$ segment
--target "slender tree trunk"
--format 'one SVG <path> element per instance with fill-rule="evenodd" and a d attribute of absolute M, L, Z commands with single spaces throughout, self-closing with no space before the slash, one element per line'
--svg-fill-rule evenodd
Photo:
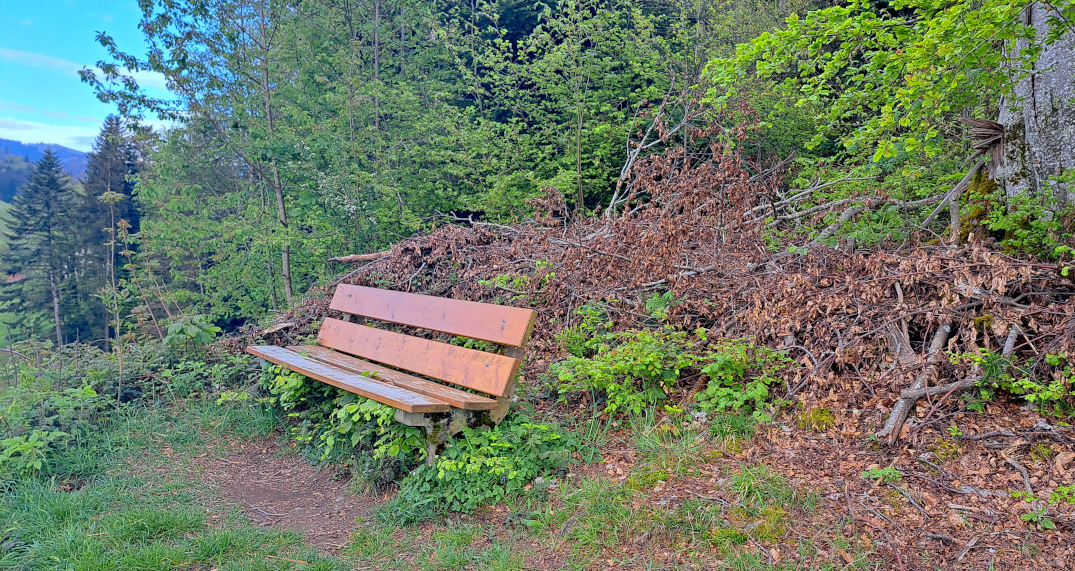
<path fill-rule="evenodd" d="M 286 303 L 290 308 L 294 297 L 291 272 L 289 236 L 287 235 L 288 219 L 284 198 L 283 185 L 279 172 L 277 160 L 274 156 L 270 161 L 270 167 L 272 179 L 271 183 L 275 194 L 279 221 L 284 230 L 284 242 L 281 255 L 282 264 L 281 271 L 283 277 Z M 266 44 L 262 46 L 262 85 L 268 137 L 271 146 L 274 136 L 274 125 L 272 107 L 269 62 L 270 45 Z M 263 39 L 268 37 L 266 17 L 264 10 L 260 13 L 260 34 Z"/>
<path fill-rule="evenodd" d="M 57 342 L 57 348 L 62 347 L 63 343 L 61 323 L 60 312 L 60 300 L 54 270 L 50 262 L 48 270 L 48 275 L 51 293 Z"/>
<path fill-rule="evenodd" d="M 584 206 L 583 172 L 582 167 L 582 160 L 581 145 L 583 125 L 583 109 L 580 102 L 577 106 L 576 154 L 577 184 L 576 211 L 581 210 Z"/>

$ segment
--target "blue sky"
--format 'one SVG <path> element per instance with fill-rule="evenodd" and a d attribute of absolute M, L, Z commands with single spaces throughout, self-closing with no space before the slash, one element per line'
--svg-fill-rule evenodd
<path fill-rule="evenodd" d="M 0 137 L 28 143 L 44 142 L 89 151 L 105 117 L 115 111 L 114 106 L 98 102 L 91 87 L 79 81 L 77 71 L 106 57 L 106 52 L 95 40 L 97 31 L 104 31 L 114 37 L 120 49 L 141 54 L 146 46 L 137 27 L 141 14 L 136 1 L 74 0 L 0 0 Z M 141 73 L 137 78 L 156 95 L 165 94 L 162 76 Z"/>

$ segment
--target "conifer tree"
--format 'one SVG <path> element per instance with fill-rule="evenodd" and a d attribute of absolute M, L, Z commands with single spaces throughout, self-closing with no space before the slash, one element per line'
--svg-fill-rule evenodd
<path fill-rule="evenodd" d="M 13 296 L 20 322 L 28 320 L 51 306 L 57 344 L 65 344 L 60 311 L 61 297 L 60 286 L 67 268 L 70 248 L 70 219 L 74 194 L 57 156 L 49 148 L 35 164 L 29 180 L 14 199 L 10 213 L 10 250 L 6 271 L 12 275 L 24 274 L 27 278 L 5 294 Z"/>

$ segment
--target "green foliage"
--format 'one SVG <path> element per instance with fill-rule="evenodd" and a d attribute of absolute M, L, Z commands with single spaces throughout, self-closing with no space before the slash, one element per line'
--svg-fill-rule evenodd
<path fill-rule="evenodd" d="M 1062 503 L 1075 504 L 1075 485 L 1071 485 L 1067 486 L 1059 486 L 1050 494 L 1049 502 L 1056 504 Z"/>
<path fill-rule="evenodd" d="M 763 411 L 768 407 L 770 399 L 769 387 L 782 381 L 778 375 L 790 367 L 792 363 L 785 353 L 738 340 L 726 340 L 717 344 L 716 348 L 711 347 L 705 356 L 700 371 L 709 378 L 707 387 L 696 395 L 700 409 L 706 412 L 716 412 L 745 410 L 760 419 L 767 418 Z"/>
<path fill-rule="evenodd" d="M 221 328 L 211 323 L 205 315 L 191 315 L 183 318 L 169 326 L 164 340 L 167 345 L 173 347 L 182 347 L 188 350 L 203 347 L 212 342 L 216 335 L 221 332 Z"/>
<path fill-rule="evenodd" d="M 664 321 L 668 318 L 670 310 L 680 301 L 675 298 L 674 293 L 670 291 L 662 293 L 655 293 L 645 302 L 646 311 L 651 317 L 660 321 Z"/>
<path fill-rule="evenodd" d="M 700 410 L 708 412 L 746 409 L 761 417 L 769 398 L 768 386 L 779 381 L 777 375 L 791 363 L 782 353 L 738 340 L 708 340 L 703 329 L 692 335 L 669 328 L 656 331 L 642 330 L 601 335 L 583 348 L 593 348 L 596 354 L 591 358 L 573 356 L 550 367 L 550 372 L 560 383 L 560 395 L 581 391 L 602 391 L 607 398 L 603 412 L 636 415 L 664 400 L 686 370 L 695 371 L 709 378 L 707 388 L 697 395 Z"/>
<path fill-rule="evenodd" d="M 508 496 L 521 492 L 524 486 L 539 476 L 561 471 L 574 461 L 574 454 L 584 446 L 575 435 L 560 430 L 554 425 L 534 422 L 527 415 L 515 413 L 493 428 L 465 429 L 437 459 L 433 466 L 421 466 L 401 482 L 398 496 L 382 509 L 383 516 L 414 521 L 445 510 L 470 512 L 482 505 L 499 502 Z"/>
<path fill-rule="evenodd" d="M 566 327 L 556 335 L 556 339 L 569 354 L 579 358 L 589 357 L 598 351 L 605 340 L 611 325 L 605 312 L 598 304 L 588 303 L 582 305 L 575 309 L 574 314 L 579 318 L 574 325 Z"/>
<path fill-rule="evenodd" d="M 0 440 L 0 479 L 10 475 L 23 476 L 30 474 L 38 474 L 44 468 L 46 459 L 51 445 L 69 436 L 68 434 L 60 431 L 49 431 L 34 429 L 30 434 L 11 437 Z"/>
<path fill-rule="evenodd" d="M 310 455 L 322 460 L 331 460 L 356 467 L 359 476 L 375 486 L 393 481 L 400 472 L 417 464 L 426 454 L 426 436 L 422 429 L 401 424 L 394 420 L 394 408 L 277 367 L 269 367 L 263 371 L 261 385 L 271 396 L 259 400 L 287 416 L 293 422 L 289 429 L 292 436 Z"/>
<path fill-rule="evenodd" d="M 828 136 L 838 137 L 850 153 L 869 153 L 874 161 L 923 154 L 930 157 L 944 152 L 942 117 L 1010 95 L 1012 87 L 1029 72 L 1040 51 L 1040 46 L 1021 51 L 997 49 L 995 44 L 1034 35 L 1033 29 L 1023 24 L 1019 16 L 1030 1 L 938 2 L 931 0 L 900 0 L 882 11 L 866 0 L 857 0 L 808 13 L 802 18 L 793 13 L 786 21 L 786 29 L 766 33 L 738 48 L 735 58 L 716 59 L 708 64 L 707 73 L 716 86 L 710 93 L 711 99 L 723 103 L 736 95 L 738 86 L 758 78 L 789 99 L 777 106 L 777 112 L 791 106 L 816 106 L 823 110 L 812 146 L 821 145 Z M 1075 7 L 1070 1 L 1053 5 L 1061 16 L 1051 20 L 1046 44 L 1056 40 L 1065 30 L 1063 22 L 1071 20 Z"/>
<path fill-rule="evenodd" d="M 426 436 L 420 428 L 409 426 L 394 422 L 394 414 L 396 409 L 369 399 L 361 399 L 360 402 L 349 402 L 340 406 L 333 414 L 332 431 L 322 435 L 323 451 L 322 458 L 326 458 L 334 449 L 338 434 L 348 438 L 350 447 L 357 447 L 365 441 L 372 441 L 372 456 L 375 461 L 387 457 L 412 458 L 417 450 L 419 458 L 424 458 L 426 454 L 425 448 Z"/>
<path fill-rule="evenodd" d="M 643 330 L 605 335 L 594 358 L 586 358 L 573 356 L 550 367 L 550 373 L 560 381 L 560 393 L 597 390 L 608 395 L 604 411 L 610 413 L 621 412 L 637 414 L 665 399 L 668 391 L 679 381 L 681 371 L 697 364 L 700 357 L 694 353 L 693 339 L 689 338 L 686 333 L 667 330 L 657 332 Z"/>
<path fill-rule="evenodd" d="M 1047 514 L 1047 508 L 1043 506 L 1038 508 L 1020 516 L 1020 519 L 1033 524 L 1043 531 L 1055 529 L 1055 523 Z"/>
<path fill-rule="evenodd" d="M 1058 415 L 1063 415 L 1075 408 L 1075 369 L 1066 353 L 1046 355 L 1045 362 L 1052 369 L 1046 371 L 1045 375 L 1034 375 L 1030 368 L 1022 366 L 996 351 L 982 349 L 977 353 L 952 355 L 951 359 L 958 361 L 968 361 L 981 368 L 982 378 L 978 384 L 981 398 L 988 400 L 998 389 L 1020 397 L 1033 404 L 1041 411 Z M 971 405 L 982 406 L 982 402 L 976 402 Z"/>
<path fill-rule="evenodd" d="M 902 475 L 900 471 L 894 467 L 879 468 L 872 468 L 865 471 L 861 474 L 863 478 L 878 480 L 880 483 L 893 482 L 897 482 L 902 480 Z"/>

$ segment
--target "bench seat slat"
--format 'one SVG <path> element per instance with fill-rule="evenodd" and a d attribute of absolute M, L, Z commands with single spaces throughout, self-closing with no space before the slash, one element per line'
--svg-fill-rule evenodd
<path fill-rule="evenodd" d="M 319 344 L 342 352 L 428 377 L 448 382 L 498 397 L 503 396 L 517 373 L 521 363 L 518 359 L 378 329 L 327 317 L 319 333 Z"/>
<path fill-rule="evenodd" d="M 451 407 L 447 402 L 425 395 L 413 392 L 348 371 L 336 368 L 299 354 L 291 350 L 276 346 L 254 346 L 245 348 L 247 352 L 256 356 L 312 378 L 408 412 L 420 413 L 449 411 Z"/>
<path fill-rule="evenodd" d="M 456 408 L 467 410 L 492 410 L 499 404 L 496 400 L 470 393 L 372 363 L 317 345 L 289 346 L 290 350 L 335 367 L 357 373 L 369 372 L 374 374 L 376 379 L 410 391 L 432 397 L 445 402 Z"/>
<path fill-rule="evenodd" d="M 498 344 L 519 347 L 526 343 L 537 316 L 535 310 L 453 299 L 345 284 L 337 286 L 329 309 L 374 319 L 493 342 Z"/>

